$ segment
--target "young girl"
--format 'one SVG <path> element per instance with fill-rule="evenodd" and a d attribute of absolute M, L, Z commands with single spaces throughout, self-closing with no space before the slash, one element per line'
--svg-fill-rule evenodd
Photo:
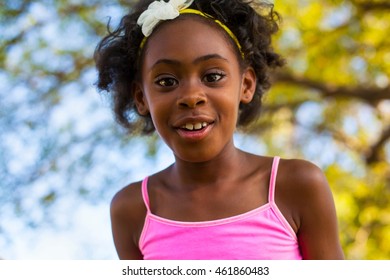
<path fill-rule="evenodd" d="M 95 58 L 99 73 L 98 88 L 112 93 L 117 120 L 132 132 L 142 130 L 143 134 L 156 131 L 174 153 L 175 161 L 170 167 L 139 182 L 130 184 L 115 195 L 111 205 L 112 229 L 116 248 L 120 259 L 342 259 L 343 255 L 339 242 L 336 215 L 332 195 L 323 173 L 313 164 L 300 160 L 287 160 L 249 154 L 235 147 L 233 137 L 236 127 L 246 125 L 255 119 L 260 111 L 262 96 L 269 87 L 269 69 L 283 64 L 283 60 L 271 48 L 271 35 L 278 30 L 278 16 L 269 4 L 261 3 L 256 4 L 243 0 L 192 0 L 148 1 L 141 1 L 122 20 L 119 27 L 103 39 L 96 49 Z"/>

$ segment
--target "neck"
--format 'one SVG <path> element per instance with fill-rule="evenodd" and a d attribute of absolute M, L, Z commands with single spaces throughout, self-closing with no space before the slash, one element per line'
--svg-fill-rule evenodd
<path fill-rule="evenodd" d="M 217 157 L 209 161 L 203 162 L 189 162 L 176 158 L 175 164 L 172 166 L 171 173 L 173 179 L 174 177 L 177 185 L 184 186 L 189 189 L 194 189 L 212 184 L 215 185 L 219 182 L 236 178 L 240 173 L 240 167 L 242 167 L 245 160 L 245 155 L 246 153 L 234 147 L 234 148 L 227 152 L 226 151 Z"/>

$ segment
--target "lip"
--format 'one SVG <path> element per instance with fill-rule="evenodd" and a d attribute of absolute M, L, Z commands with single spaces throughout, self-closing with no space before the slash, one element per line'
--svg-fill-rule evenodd
<path fill-rule="evenodd" d="M 174 127 L 177 132 L 182 139 L 193 142 L 202 140 L 203 139 L 207 137 L 211 130 L 214 125 L 214 120 L 209 117 L 203 116 L 198 116 L 194 117 L 188 117 L 182 118 L 177 121 L 174 123 Z M 192 131 L 181 128 L 188 123 L 196 124 L 194 123 L 204 123 L 205 121 L 208 125 L 207 126 L 199 130 L 192 130 Z"/>
<path fill-rule="evenodd" d="M 207 137 L 207 136 L 210 132 L 214 124 L 215 123 L 210 123 L 210 124 L 203 128 L 199 130 L 192 130 L 194 131 L 187 130 L 180 128 L 176 128 L 177 133 L 185 140 L 193 142 L 202 140 L 203 139 Z"/>

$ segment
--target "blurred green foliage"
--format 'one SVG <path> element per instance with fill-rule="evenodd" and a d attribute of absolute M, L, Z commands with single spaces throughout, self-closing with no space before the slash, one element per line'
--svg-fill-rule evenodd
<path fill-rule="evenodd" d="M 388 1 L 350 0 L 295 1 L 281 0 L 275 2 L 275 8 L 282 16 L 281 32 L 275 37 L 275 46 L 287 59 L 287 67 L 273 74 L 274 86 L 266 97 L 262 117 L 246 131 L 268 154 L 309 159 L 322 167 L 326 174 L 334 194 L 339 217 L 341 240 L 347 259 L 390 259 L 390 124 L 390 38 L 387 34 L 390 29 L 390 6 Z M 141 145 L 145 157 L 156 157 L 160 146 L 157 138 L 140 139 L 126 135 L 113 122 L 108 109 L 106 96 L 96 94 L 93 84 L 96 78 L 92 57 L 97 41 L 106 33 L 106 25 L 110 16 L 114 25 L 134 1 L 63 0 L 19 1 L 5 0 L 0 9 L 0 214 L 0 234 L 4 233 L 4 213 L 11 211 L 33 226 L 56 217 L 49 209 L 69 193 L 91 200 L 105 199 L 110 186 L 123 182 L 131 175 L 131 147 Z"/>
<path fill-rule="evenodd" d="M 282 114 L 287 121 L 282 123 L 278 122 L 270 126 L 273 131 L 277 127 L 290 126 L 284 136 L 289 139 L 288 144 L 294 151 L 287 151 L 287 155 L 305 156 L 319 163 L 325 171 L 334 194 L 340 222 L 340 232 L 342 244 L 347 258 L 354 259 L 390 259 L 389 239 L 390 235 L 390 143 L 390 37 L 386 35 L 390 29 L 390 5 L 388 1 L 351 0 L 347 1 L 283 1 L 275 1 L 277 10 L 283 15 L 282 31 L 277 39 L 278 48 L 285 56 L 288 61 L 288 67 L 281 73 L 277 73 L 275 79 L 276 84 L 268 98 L 269 104 L 279 109 L 268 114 L 271 118 L 275 118 L 275 114 Z M 301 117 L 302 110 L 308 103 L 315 109 Z M 271 140 L 275 137 L 271 131 L 269 135 L 269 145 L 273 145 Z M 283 146 L 278 148 L 283 152 Z M 313 141 L 317 143 L 313 148 Z"/>

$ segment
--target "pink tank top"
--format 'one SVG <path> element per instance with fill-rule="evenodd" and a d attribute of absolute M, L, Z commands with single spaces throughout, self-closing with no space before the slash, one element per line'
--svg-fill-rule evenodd
<path fill-rule="evenodd" d="M 292 228 L 280 211 L 275 203 L 275 183 L 279 161 L 279 157 L 274 157 L 270 181 L 268 203 L 260 207 L 240 215 L 211 221 L 193 222 L 183 222 L 171 220 L 154 215 L 150 210 L 147 188 L 148 177 L 142 182 L 142 194 L 147 210 L 144 226 L 140 237 L 139 246 L 145 260 L 241 260 L 302 259 L 296 235 Z"/>

